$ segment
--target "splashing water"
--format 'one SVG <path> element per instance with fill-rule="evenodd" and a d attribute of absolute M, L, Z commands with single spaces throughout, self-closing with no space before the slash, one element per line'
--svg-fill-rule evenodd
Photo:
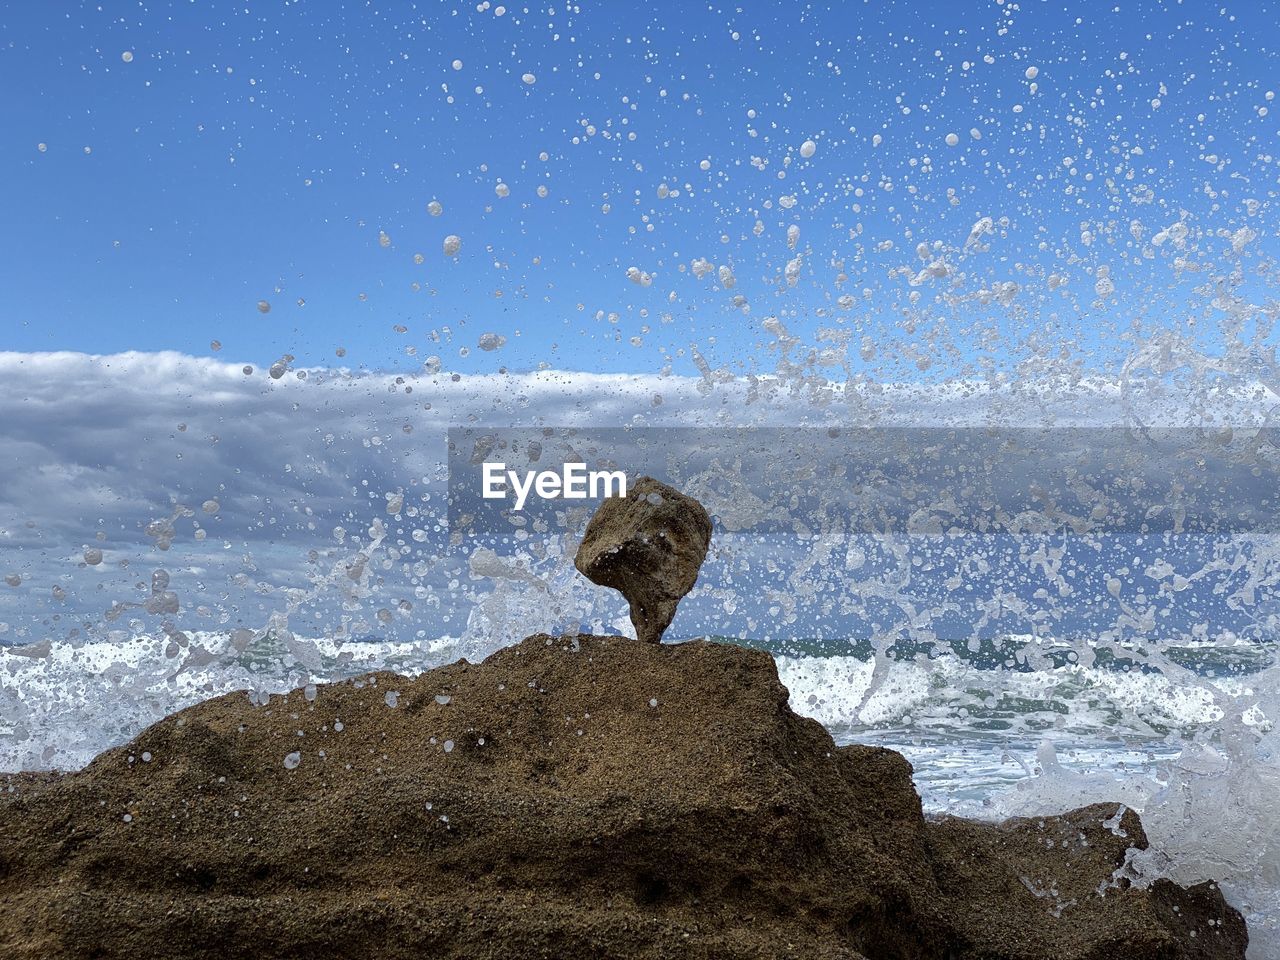
<path fill-rule="evenodd" d="M 702 500 L 716 520 L 712 553 L 669 636 L 751 644 L 773 652 L 795 709 L 824 723 L 840 741 L 882 742 L 911 758 L 927 809 L 989 817 L 1041 814 L 1101 801 L 1140 811 L 1152 847 L 1131 853 L 1121 876 L 1135 882 L 1216 880 L 1249 919 L 1253 957 L 1280 957 L 1280 733 L 1280 547 L 1273 493 L 1280 462 L 1274 76 L 1263 7 L 1180 14 L 1144 2 L 1102 17 L 1026 3 L 922 14 L 908 36 L 876 14 L 840 10 L 681 8 L 679 35 L 731 53 L 694 64 L 639 15 L 615 23 L 575 6 L 537 16 L 484 2 L 424 29 L 391 13 L 356 24 L 314 17 L 289 55 L 229 64 L 263 41 L 189 11 L 225 98 L 212 116 L 174 120 L 113 83 L 196 83 L 138 16 L 134 36 L 48 54 L 33 38 L 9 51 L 15 64 L 83 63 L 118 114 L 82 147 L 81 104 L 34 112 L 25 157 L 10 169 L 16 203 L 41 193 L 55 212 L 78 184 L 106 216 L 66 217 L 25 209 L 34 250 L 110 250 L 98 280 L 122 300 L 154 287 L 136 318 L 88 316 L 77 344 L 162 343 L 238 356 L 234 364 L 177 353 L 0 353 L 0 449 L 9 464 L 0 499 L 0 769 L 75 768 L 175 709 L 224 692 L 266 703 L 274 694 L 380 669 L 412 674 L 461 657 L 476 660 L 535 631 L 631 633 L 625 602 L 579 577 L 570 561 L 592 504 L 567 501 L 487 514 L 465 480 L 484 461 L 650 471 Z M 157 249 L 233 232 L 244 247 L 221 263 L 188 249 L 172 271 L 128 260 L 141 237 L 98 233 L 131 227 L 211 144 L 227 177 L 207 175 L 209 231 L 180 216 L 147 225 Z M 47 292 L 67 281 L 31 256 L 15 274 L 16 345 L 39 350 L 75 311 Z M 189 342 L 166 314 L 198 290 L 202 316 L 235 318 Z M 1051 880 L 1025 879 L 1056 916 L 1071 916 Z M 207 111 L 205 78 L 178 98 Z M 145 165 L 120 162 L 148 136 Z M 298 131 L 308 138 L 307 170 L 297 169 Z M 252 211 L 254 230 L 215 213 Z M 881 66 L 871 79 L 859 68 L 871 48 Z M 302 750 L 279 758 L 290 771 L 309 762 Z M 102 163 L 123 188 L 100 191 Z"/>

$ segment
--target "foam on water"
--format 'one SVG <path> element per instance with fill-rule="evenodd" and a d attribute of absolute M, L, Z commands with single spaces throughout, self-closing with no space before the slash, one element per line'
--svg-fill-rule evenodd
<path fill-rule="evenodd" d="M 453 643 L 447 640 L 429 644 L 377 642 L 340 644 L 328 638 L 301 639 L 285 633 L 238 634 L 193 633 L 184 649 L 175 650 L 169 636 L 125 635 L 94 642 L 42 644 L 32 647 L 0 647 L 0 770 L 78 769 L 103 750 L 127 741 L 148 725 L 181 708 L 221 694 L 244 690 L 256 700 L 311 684 L 383 669 L 412 674 L 445 661 Z"/>
<path fill-rule="evenodd" d="M 1053 732 L 1063 736 L 1093 737 L 1109 733 L 1114 737 L 1160 738 L 1171 730 L 1183 732 L 1217 723 L 1223 718 L 1222 698 L 1248 698 L 1254 687 L 1235 678 L 1218 680 L 1219 690 L 1182 684 L 1161 673 L 1117 670 L 1073 664 L 1029 672 L 983 669 L 954 657 L 881 662 L 850 656 L 816 657 L 778 657 L 780 676 L 791 692 L 793 706 L 839 734 L 854 730 L 910 724 L 913 729 L 979 737 L 996 733 L 1016 739 Z"/>

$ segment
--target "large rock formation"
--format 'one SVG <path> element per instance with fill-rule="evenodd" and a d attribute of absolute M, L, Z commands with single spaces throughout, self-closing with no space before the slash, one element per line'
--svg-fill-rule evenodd
<path fill-rule="evenodd" d="M 678 603 L 694 586 L 711 539 L 712 523 L 700 502 L 653 478 L 642 476 L 629 489 L 626 497 L 605 499 L 590 521 L 575 558 L 575 567 L 592 582 L 619 590 L 630 604 L 630 617 L 640 640 L 657 643 L 672 620 Z"/>
<path fill-rule="evenodd" d="M 835 745 L 822 726 L 793 714 L 771 658 L 762 652 L 703 642 L 664 646 L 611 637 L 534 637 L 476 664 L 458 662 L 411 679 L 386 673 L 277 697 L 258 707 L 244 693 L 222 696 L 169 717 L 72 775 L 0 779 L 0 956 L 7 958 L 450 958 L 766 958 L 1080 960 L 1203 960 L 1244 956 L 1245 924 L 1213 886 L 1135 888 L 1114 876 L 1128 846 L 1146 844 L 1137 816 L 1105 803 L 1065 815 L 996 825 L 924 819 L 905 759 L 889 750 Z"/>

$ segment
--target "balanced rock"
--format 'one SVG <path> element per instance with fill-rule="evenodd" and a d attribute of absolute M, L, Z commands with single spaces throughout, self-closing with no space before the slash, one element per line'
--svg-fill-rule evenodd
<path fill-rule="evenodd" d="M 619 590 L 630 604 L 631 619 L 640 640 L 657 643 L 673 619 L 678 602 L 693 588 L 710 543 L 712 523 L 700 502 L 651 477 L 641 476 L 631 487 L 625 497 L 607 498 L 590 521 L 575 558 L 575 567 L 592 582 Z"/>

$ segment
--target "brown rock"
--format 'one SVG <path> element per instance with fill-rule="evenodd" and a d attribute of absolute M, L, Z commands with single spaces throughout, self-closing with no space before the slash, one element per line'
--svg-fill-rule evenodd
<path fill-rule="evenodd" d="M 0 956 L 14 960 L 41 958 L 443 958 L 912 960 L 1237 960 L 1247 941 L 1243 921 L 1211 884 L 1186 890 L 1164 882 L 1145 891 L 1111 879 L 1129 844 L 1146 844 L 1136 814 L 1115 821 L 1116 803 L 1001 825 L 923 818 L 907 761 L 894 752 L 867 746 L 837 747 L 821 725 L 793 714 L 771 658 L 765 653 L 714 643 L 642 644 L 616 637 L 578 637 L 578 645 L 539 634 L 474 665 L 462 661 L 409 679 L 385 672 L 320 688 L 312 701 L 300 689 L 255 707 L 244 693 L 222 696 L 171 716 L 77 772 L 59 777 L 0 777 Z"/>
<path fill-rule="evenodd" d="M 639 639 L 657 644 L 674 617 L 677 604 L 693 587 L 709 546 L 712 529 L 710 517 L 698 501 L 653 478 L 642 476 L 631 486 L 626 497 L 606 498 L 590 521 L 575 558 L 575 567 L 594 583 L 619 590 L 630 604 L 630 615 Z"/>

